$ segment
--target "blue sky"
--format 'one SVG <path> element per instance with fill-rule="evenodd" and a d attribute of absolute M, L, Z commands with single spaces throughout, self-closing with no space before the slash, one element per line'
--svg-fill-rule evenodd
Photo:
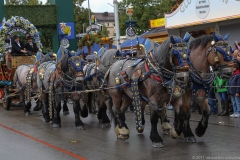
<path fill-rule="evenodd" d="M 107 3 L 109 3 L 113 5 L 113 0 L 89 0 L 90 4 L 90 9 L 91 7 L 92 12 L 103 12 L 107 11 L 109 12 L 113 12 L 113 8 L 112 6 Z M 86 0 L 83 4 L 83 5 L 86 9 L 88 7 L 88 3 Z M 40 0 L 44 3 L 46 3 L 46 0 Z M 118 0 L 119 3 L 122 0 Z"/>

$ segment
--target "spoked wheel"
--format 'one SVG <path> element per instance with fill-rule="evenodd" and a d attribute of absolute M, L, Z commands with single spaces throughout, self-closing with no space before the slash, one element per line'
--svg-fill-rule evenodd
<path fill-rule="evenodd" d="M 6 88 L 5 87 L 3 91 L 3 95 L 2 98 L 3 96 L 2 100 L 3 106 L 5 110 L 9 110 L 10 109 L 11 101 L 12 103 L 12 98 L 7 96 L 11 95 L 10 94 L 9 90 Z"/>

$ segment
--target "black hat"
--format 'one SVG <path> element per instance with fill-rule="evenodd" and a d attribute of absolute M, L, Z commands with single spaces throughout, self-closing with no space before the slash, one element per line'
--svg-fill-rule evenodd
<path fill-rule="evenodd" d="M 28 36 L 27 39 L 28 40 L 33 39 L 33 37 L 32 36 Z"/>
<path fill-rule="evenodd" d="M 14 40 L 20 37 L 18 36 L 20 35 L 14 35 L 13 38 Z"/>

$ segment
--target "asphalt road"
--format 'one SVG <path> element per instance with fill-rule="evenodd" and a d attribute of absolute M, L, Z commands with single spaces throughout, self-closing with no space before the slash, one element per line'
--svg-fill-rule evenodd
<path fill-rule="evenodd" d="M 126 113 L 127 123 L 130 129 L 130 138 L 127 140 L 117 140 L 113 127 L 102 129 L 97 119 L 96 115 L 91 114 L 86 118 L 82 119 L 85 124 L 86 130 L 81 131 L 76 129 L 74 125 L 74 116 L 71 105 L 69 105 L 70 111 L 70 115 L 63 116 L 61 112 L 62 122 L 62 128 L 52 128 L 51 124 L 42 121 L 41 111 L 34 112 L 29 116 L 25 116 L 23 112 L 23 108 L 18 106 L 12 106 L 9 111 L 4 110 L 0 104 L 0 160 L 70 160 L 79 159 L 102 160 L 150 160 L 165 159 L 170 160 L 213 159 L 240 159 L 240 118 L 235 118 L 212 116 L 210 118 L 210 123 L 205 135 L 202 138 L 196 137 L 198 143 L 185 143 L 183 136 L 173 140 L 169 135 L 164 135 L 159 124 L 159 132 L 164 140 L 165 148 L 153 148 L 149 136 L 150 128 L 149 115 L 146 115 L 146 126 L 143 134 L 138 134 L 135 129 L 134 114 L 131 112 Z M 193 131 L 197 125 L 197 121 L 201 119 L 200 115 L 193 113 L 191 120 L 191 127 Z M 174 111 L 168 111 L 172 126 L 173 119 L 171 117 Z"/>

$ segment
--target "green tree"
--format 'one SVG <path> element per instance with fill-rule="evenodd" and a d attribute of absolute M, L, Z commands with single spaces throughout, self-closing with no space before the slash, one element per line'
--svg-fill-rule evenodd
<path fill-rule="evenodd" d="M 136 20 L 136 24 L 139 31 L 138 34 L 142 34 L 145 31 L 149 29 L 149 20 L 159 18 L 165 17 L 164 16 L 165 13 L 169 13 L 172 9 L 172 7 L 176 5 L 177 1 L 175 0 L 123 0 L 119 3 L 120 19 L 120 33 L 121 35 L 125 35 L 126 25 L 126 21 L 130 19 L 129 18 L 126 14 L 126 9 L 129 4 L 132 4 L 133 8 L 133 13 L 132 20 Z M 177 0 L 181 2 L 183 0 Z"/>

